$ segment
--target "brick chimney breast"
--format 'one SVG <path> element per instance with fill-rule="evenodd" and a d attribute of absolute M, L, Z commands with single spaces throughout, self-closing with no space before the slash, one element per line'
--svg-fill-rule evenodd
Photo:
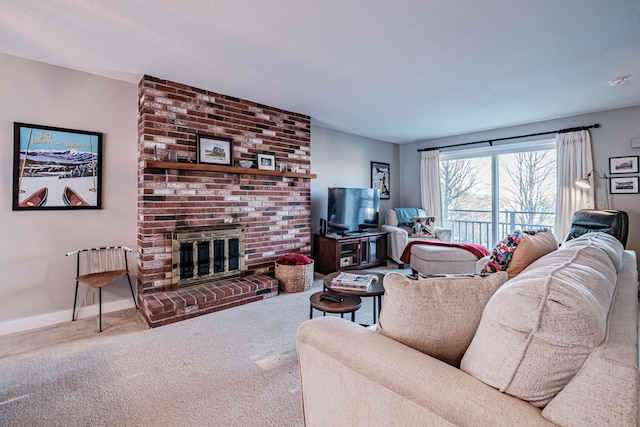
<path fill-rule="evenodd" d="M 307 116 L 145 75 L 139 83 L 138 152 L 138 292 L 141 302 L 148 299 L 146 318 L 153 327 L 217 310 L 215 304 L 196 308 L 198 296 L 179 297 L 177 301 L 189 300 L 193 305 L 174 302 L 172 244 L 175 233 L 238 223 L 244 230 L 244 260 L 241 280 L 255 274 L 263 285 L 237 284 L 236 295 L 244 287 L 255 299 L 257 291 L 260 299 L 278 292 L 269 281 L 274 274 L 274 261 L 287 253 L 309 254 L 311 249 L 310 204 L 310 179 L 295 177 L 252 174 L 250 168 L 244 173 L 147 167 L 147 161 L 167 161 L 170 151 L 176 154 L 179 162 L 197 163 L 197 135 L 230 141 L 232 146 L 232 166 L 236 166 L 240 160 L 253 160 L 255 167 L 257 153 L 269 153 L 275 156 L 276 164 L 285 163 L 296 167 L 299 172 L 310 173 L 310 120 Z M 220 304 L 226 308 L 241 300 Z"/>

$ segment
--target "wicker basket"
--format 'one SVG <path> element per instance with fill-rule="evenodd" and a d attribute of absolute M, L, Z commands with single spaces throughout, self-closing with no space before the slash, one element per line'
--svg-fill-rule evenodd
<path fill-rule="evenodd" d="M 280 290 L 284 292 L 301 292 L 309 290 L 312 286 L 314 274 L 314 260 L 310 264 L 302 265 L 286 265 L 275 262 L 275 278 L 279 280 L 280 284 Z"/>

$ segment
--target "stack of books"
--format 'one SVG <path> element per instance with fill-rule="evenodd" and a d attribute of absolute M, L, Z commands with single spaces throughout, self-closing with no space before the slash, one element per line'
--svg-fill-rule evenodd
<path fill-rule="evenodd" d="M 336 277 L 331 280 L 331 288 L 334 289 L 357 290 L 365 291 L 369 290 L 373 281 L 373 275 L 356 274 L 341 272 Z"/>

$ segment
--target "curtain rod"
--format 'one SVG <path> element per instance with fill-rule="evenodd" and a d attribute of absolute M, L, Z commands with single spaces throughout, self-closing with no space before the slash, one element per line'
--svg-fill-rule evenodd
<path fill-rule="evenodd" d="M 593 128 L 598 128 L 601 126 L 598 124 L 594 124 L 589 126 L 576 127 L 552 131 L 531 134 L 508 137 L 498 138 L 480 141 L 457 144 L 439 147 L 434 147 L 418 149 L 417 152 L 437 150 L 443 148 L 447 148 L 454 147 L 471 145 L 485 143 L 489 143 L 490 146 L 493 146 L 493 142 L 514 139 L 544 135 L 556 133 L 564 133 L 577 131 L 586 130 Z"/>

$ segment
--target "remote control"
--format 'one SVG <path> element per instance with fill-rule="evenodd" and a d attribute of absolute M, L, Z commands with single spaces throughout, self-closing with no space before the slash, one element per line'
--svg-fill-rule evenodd
<path fill-rule="evenodd" d="M 323 299 L 339 303 L 343 302 L 344 298 L 337 296 L 329 294 L 321 294 L 319 299 Z"/>

